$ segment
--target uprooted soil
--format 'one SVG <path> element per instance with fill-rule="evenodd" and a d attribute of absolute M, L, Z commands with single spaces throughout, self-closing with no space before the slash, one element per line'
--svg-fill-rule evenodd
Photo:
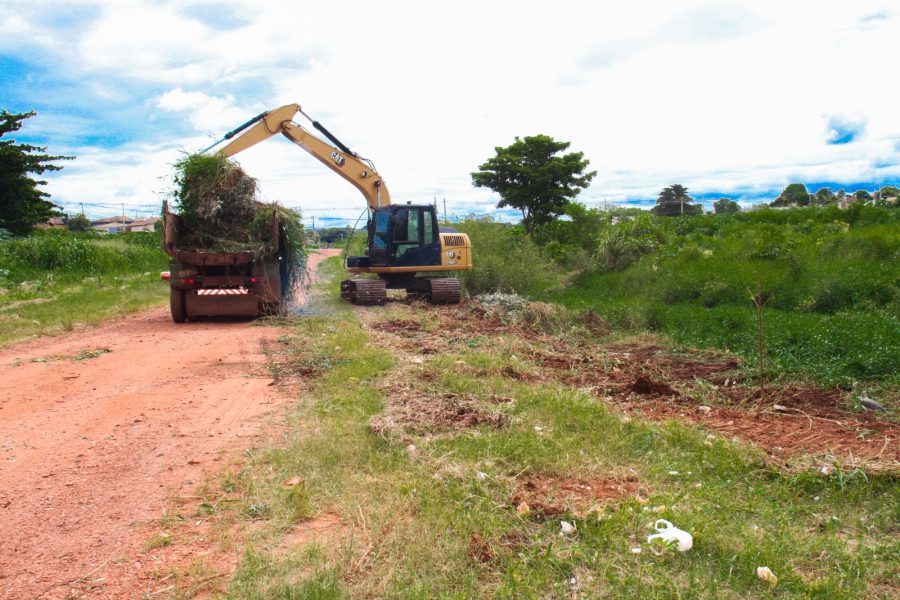
<path fill-rule="evenodd" d="M 372 432 L 391 440 L 402 440 L 410 434 L 421 435 L 430 435 L 461 430 L 479 425 L 485 425 L 495 428 L 502 428 L 506 422 L 506 417 L 503 413 L 484 410 L 474 396 L 454 394 L 431 394 L 407 388 L 389 390 L 385 403 L 385 410 L 370 420 L 369 427 Z"/>
<path fill-rule="evenodd" d="M 518 482 L 515 492 L 510 496 L 510 504 L 518 509 L 521 514 L 528 514 L 539 520 L 569 513 L 579 517 L 591 512 L 602 512 L 603 506 L 617 500 L 635 495 L 639 487 L 638 479 L 632 476 L 615 477 L 573 478 L 552 475 L 528 477 Z"/>
<path fill-rule="evenodd" d="M 414 319 L 400 318 L 385 322 L 375 322 L 370 326 L 395 338 L 391 343 L 419 354 L 463 351 L 469 343 L 502 338 L 513 348 L 522 366 L 508 366 L 483 373 L 526 382 L 557 381 L 597 396 L 613 408 L 653 419 L 675 418 L 692 422 L 757 445 L 774 458 L 784 461 L 806 455 L 828 455 L 844 464 L 863 464 L 876 469 L 893 469 L 900 465 L 900 425 L 879 419 L 875 414 L 855 412 L 844 408 L 845 392 L 838 389 L 825 389 L 807 384 L 793 383 L 767 386 L 765 399 L 761 403 L 759 389 L 741 382 L 740 362 L 733 356 L 707 351 L 676 353 L 647 339 L 605 344 L 582 339 L 568 340 L 534 331 L 523 325 L 509 324 L 491 315 L 474 301 L 454 307 L 419 306 L 417 310 L 427 311 L 427 329 Z"/>

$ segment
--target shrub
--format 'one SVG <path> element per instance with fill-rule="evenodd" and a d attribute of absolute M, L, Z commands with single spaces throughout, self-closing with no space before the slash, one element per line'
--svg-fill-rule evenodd
<path fill-rule="evenodd" d="M 562 286 L 567 280 L 566 275 L 552 260 L 545 255 L 529 235 L 525 234 L 520 228 L 496 222 L 489 218 L 471 218 L 455 225 L 457 229 L 468 234 L 473 245 L 473 269 L 460 273 L 460 281 L 469 295 L 497 292 L 515 293 L 527 296 L 534 296 Z"/>

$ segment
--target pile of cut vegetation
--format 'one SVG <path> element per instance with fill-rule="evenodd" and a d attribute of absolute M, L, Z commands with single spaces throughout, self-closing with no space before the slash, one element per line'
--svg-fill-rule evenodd
<path fill-rule="evenodd" d="M 180 217 L 178 236 L 180 248 L 216 252 L 249 252 L 261 256 L 283 254 L 289 281 L 282 281 L 288 288 L 299 279 L 305 266 L 304 232 L 300 212 L 277 205 L 259 201 L 257 181 L 246 173 L 238 164 L 222 155 L 189 154 L 175 164 L 174 208 Z M 278 239 L 273 236 L 273 218 L 278 220 Z"/>

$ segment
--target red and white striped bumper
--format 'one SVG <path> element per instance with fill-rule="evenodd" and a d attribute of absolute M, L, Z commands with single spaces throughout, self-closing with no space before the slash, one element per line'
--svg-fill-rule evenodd
<path fill-rule="evenodd" d="M 237 288 L 225 288 L 217 289 L 213 288 L 207 289 L 197 289 L 196 294 L 200 296 L 229 295 L 247 295 L 250 293 L 248 289 L 241 287 Z"/>

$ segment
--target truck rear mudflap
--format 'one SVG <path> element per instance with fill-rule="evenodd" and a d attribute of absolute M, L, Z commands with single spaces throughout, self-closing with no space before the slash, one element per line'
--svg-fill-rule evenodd
<path fill-rule="evenodd" d="M 216 289 L 199 289 L 186 292 L 184 297 L 185 303 L 185 312 L 188 319 L 199 317 L 237 316 L 256 317 L 260 310 L 260 300 L 258 296 L 247 291 Z"/>

